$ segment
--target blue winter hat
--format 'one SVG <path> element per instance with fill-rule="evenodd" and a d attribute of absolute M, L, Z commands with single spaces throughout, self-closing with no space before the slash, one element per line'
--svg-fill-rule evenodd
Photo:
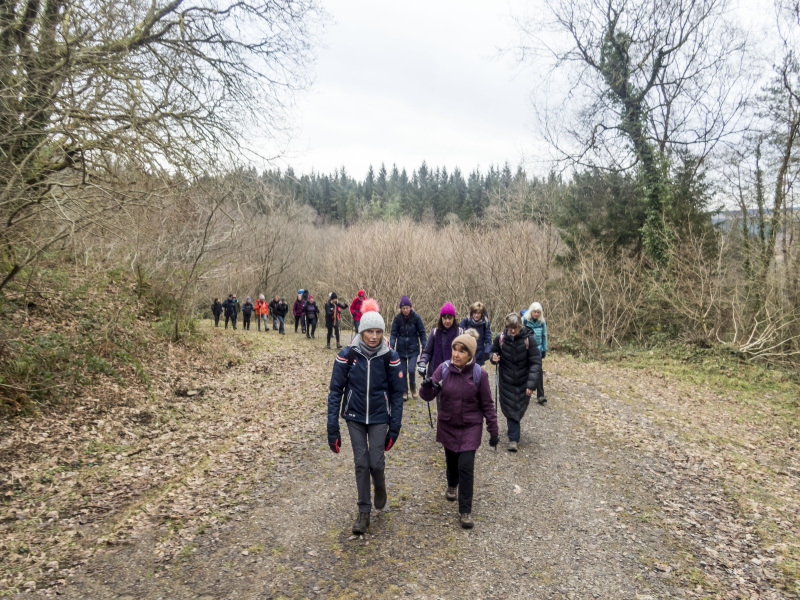
<path fill-rule="evenodd" d="M 297 293 L 300 294 L 302 294 L 304 291 L 304 289 L 299 289 Z"/>
<path fill-rule="evenodd" d="M 401 297 L 399 305 L 401 309 L 403 306 L 407 306 L 412 307 L 412 304 L 410 300 L 407 295 L 402 295 Z"/>

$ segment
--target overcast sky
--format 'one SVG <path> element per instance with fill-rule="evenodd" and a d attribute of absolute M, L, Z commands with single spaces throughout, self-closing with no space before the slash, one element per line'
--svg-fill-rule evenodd
<path fill-rule="evenodd" d="M 509 161 L 514 168 L 521 160 L 536 161 L 543 148 L 534 143 L 533 112 L 529 98 L 532 86 L 531 77 L 510 56 L 500 57 L 498 50 L 513 46 L 519 35 L 511 16 L 518 13 L 523 1 L 407 0 L 400 1 L 331 0 L 325 4 L 332 20 L 327 24 L 315 69 L 315 84 L 300 99 L 295 114 L 297 127 L 290 150 L 283 162 L 292 165 L 297 172 L 330 172 L 344 166 L 352 176 L 362 179 L 371 163 L 377 170 L 381 162 L 407 168 L 409 173 L 425 160 L 431 166 L 459 167 L 465 172 Z"/>
<path fill-rule="evenodd" d="M 529 0 L 328 0 L 324 5 L 330 16 L 322 35 L 312 88 L 301 96 L 294 112 L 296 127 L 291 145 L 279 166 L 292 165 L 297 173 L 332 172 L 343 165 L 351 176 L 362 179 L 371 163 L 376 171 L 381 163 L 408 168 L 409 175 L 425 160 L 431 166 L 460 167 L 463 173 L 509 162 L 514 169 L 521 162 L 532 175 L 545 173 L 549 164 L 547 146 L 538 138 L 531 99 L 538 82 L 530 68 L 518 64 L 510 53 L 501 55 L 499 50 L 513 48 L 521 37 L 512 17 L 529 14 L 536 2 Z M 740 0 L 746 4 L 759 4 L 761 19 L 769 12 L 770 0 Z"/>

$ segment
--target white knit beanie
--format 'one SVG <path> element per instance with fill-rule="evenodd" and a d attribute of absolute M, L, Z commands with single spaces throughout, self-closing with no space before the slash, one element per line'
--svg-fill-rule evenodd
<path fill-rule="evenodd" d="M 359 326 L 359 333 L 370 329 L 379 329 L 385 332 L 385 322 L 382 316 L 377 311 L 371 311 L 363 313 Z"/>

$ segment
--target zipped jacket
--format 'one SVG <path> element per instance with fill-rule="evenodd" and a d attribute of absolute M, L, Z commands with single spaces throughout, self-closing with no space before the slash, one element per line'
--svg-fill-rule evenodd
<path fill-rule="evenodd" d="M 401 358 L 409 358 L 420 354 L 421 348 L 425 346 L 427 341 L 427 337 L 424 325 L 420 316 L 412 309 L 407 319 L 400 311 L 394 318 L 391 326 L 390 341 L 390 346 L 397 351 Z"/>
<path fill-rule="evenodd" d="M 274 314 L 280 317 L 284 317 L 287 315 L 289 307 L 288 308 L 288 303 L 284 302 L 279 302 L 277 305 L 273 314 Z"/>
<path fill-rule="evenodd" d="M 339 430 L 339 416 L 346 420 L 366 424 L 379 424 L 388 423 L 390 432 L 399 434 L 402 419 L 403 401 L 406 386 L 399 356 L 383 342 L 380 351 L 370 360 L 358 348 L 359 337 L 357 334 L 352 346 L 345 347 L 336 356 L 330 382 L 328 401 L 328 434 L 337 434 Z M 347 362 L 352 348 L 355 355 L 351 365 Z M 384 357 L 388 353 L 388 360 Z"/>
<path fill-rule="evenodd" d="M 320 311 L 319 307 L 315 302 L 307 301 L 304 306 L 304 311 L 307 318 L 309 322 L 317 322 Z"/>
<path fill-rule="evenodd" d="M 547 343 L 547 330 L 545 321 L 533 320 L 528 319 L 524 321 L 524 325 L 530 329 L 533 333 L 536 343 L 539 347 L 540 352 L 546 352 L 548 348 Z"/>
<path fill-rule="evenodd" d="M 341 321 L 341 311 L 349 308 L 348 303 L 339 302 L 338 300 L 332 301 L 328 300 L 324 305 L 326 322 L 326 327 L 333 327 Z"/>
<path fill-rule="evenodd" d="M 484 317 L 476 323 L 471 316 L 462 319 L 460 326 L 463 331 L 470 329 L 475 329 L 479 335 L 476 352 L 474 359 L 479 365 L 483 366 L 487 358 L 491 348 L 492 342 L 492 335 L 490 323 L 488 318 Z"/>
<path fill-rule="evenodd" d="M 259 298 L 255 303 L 255 311 L 258 316 L 269 315 L 269 310 L 268 305 L 266 301 Z"/>
<path fill-rule="evenodd" d="M 224 311 L 226 317 L 236 317 L 240 309 L 240 306 L 237 299 L 226 299 L 222 304 Z"/>

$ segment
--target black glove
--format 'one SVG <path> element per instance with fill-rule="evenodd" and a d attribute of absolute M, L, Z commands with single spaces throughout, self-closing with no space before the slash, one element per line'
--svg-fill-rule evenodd
<path fill-rule="evenodd" d="M 489 442 L 490 447 L 497 447 L 497 446 L 499 442 L 499 436 L 491 436 Z"/>
<path fill-rule="evenodd" d="M 433 388 L 440 389 L 441 387 L 440 383 L 434 381 L 431 377 L 427 377 L 421 382 L 420 387 L 425 388 Z"/>
<path fill-rule="evenodd" d="M 328 442 L 330 449 L 335 453 L 340 453 L 341 443 L 340 436 L 338 432 L 333 433 L 328 433 Z"/>
<path fill-rule="evenodd" d="M 418 363 L 416 369 L 420 376 L 425 377 L 425 376 L 427 369 L 427 363 Z"/>
<path fill-rule="evenodd" d="M 544 359 L 546 354 L 546 351 L 541 351 L 541 359 Z"/>
<path fill-rule="evenodd" d="M 385 441 L 385 451 L 390 450 L 394 445 L 399 435 L 399 432 L 395 432 L 389 431 L 387 434 Z"/>

